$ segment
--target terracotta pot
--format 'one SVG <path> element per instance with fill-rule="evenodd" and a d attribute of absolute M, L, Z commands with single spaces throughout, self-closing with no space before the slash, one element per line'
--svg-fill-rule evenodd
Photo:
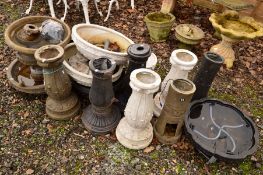
<path fill-rule="evenodd" d="M 76 95 L 71 92 L 71 84 L 70 80 L 68 76 L 64 70 L 62 62 L 63 62 L 63 58 L 64 50 L 61 46 L 55 45 L 47 45 L 40 48 L 36 50 L 35 54 L 34 54 L 37 61 L 37 64 L 43 68 L 44 81 L 46 93 L 49 95 L 46 101 L 46 112 L 49 117 L 53 119 L 59 120 L 63 120 L 71 118 L 77 115 L 80 109 L 80 103 Z"/>
<path fill-rule="evenodd" d="M 196 88 L 192 81 L 185 79 L 176 79 L 170 84 L 167 98 L 160 116 L 157 120 L 154 127 L 154 132 L 159 141 L 164 144 L 173 144 L 177 142 L 180 138 L 181 137 L 184 120 L 184 116 L 186 111 L 188 107 L 194 92 L 195 92 Z"/>
<path fill-rule="evenodd" d="M 95 134 L 104 134 L 109 132 L 113 130 L 118 124 L 121 117 L 121 114 L 118 108 L 114 103 L 115 101 L 112 83 L 112 73 L 116 66 L 116 62 L 106 57 L 99 57 L 101 58 L 91 60 L 89 63 L 89 66 L 92 72 L 93 77 L 92 81 L 92 85 L 89 94 L 89 99 L 92 104 L 85 108 L 81 118 L 83 123 L 86 128 Z"/>
<path fill-rule="evenodd" d="M 132 149 L 142 149 L 146 147 L 151 143 L 153 136 L 153 130 L 152 126 L 150 122 L 152 118 L 153 114 L 153 95 L 159 88 L 160 82 L 161 84 L 161 79 L 159 75 L 155 72 L 151 70 L 142 68 L 141 69 L 137 69 L 132 72 L 130 78 L 130 85 L 132 89 L 132 94 L 129 99 L 127 105 L 125 109 L 125 116 L 120 122 L 116 130 L 116 135 L 119 142 L 126 147 Z"/>
<path fill-rule="evenodd" d="M 198 60 L 198 59 L 196 55 L 190 51 L 183 49 L 178 49 L 173 51 L 170 58 L 171 68 L 169 72 L 163 81 L 161 87 L 161 92 L 160 92 L 155 96 L 154 101 L 154 115 L 158 117 L 160 114 L 165 102 L 168 92 L 170 85 L 173 81 L 173 80 L 182 78 L 187 80 L 188 76 L 188 72 L 192 70 L 196 64 Z"/>

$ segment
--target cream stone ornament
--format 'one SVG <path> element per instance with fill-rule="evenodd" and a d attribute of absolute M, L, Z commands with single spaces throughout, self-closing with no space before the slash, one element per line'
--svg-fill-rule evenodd
<path fill-rule="evenodd" d="M 158 91 L 161 80 L 160 76 L 155 72 L 149 69 L 141 68 L 142 69 L 137 69 L 132 72 L 130 78 L 130 85 L 133 91 L 129 99 L 126 107 L 124 112 L 125 116 L 120 122 L 116 130 L 116 135 L 119 142 L 126 147 L 132 149 L 142 149 L 146 147 L 151 143 L 153 136 L 153 128 L 150 122 L 152 118 L 153 114 L 153 94 Z"/>
<path fill-rule="evenodd" d="M 168 93 L 168 90 L 172 81 L 176 79 L 187 79 L 188 77 L 188 72 L 192 70 L 196 64 L 198 60 L 197 56 L 192 52 L 188 50 L 182 49 L 177 49 L 172 52 L 170 59 L 170 63 L 172 64 L 171 68 L 169 72 L 163 81 L 161 87 L 161 92 L 157 93 L 154 99 L 154 114 L 157 118 L 159 116 L 164 105 L 166 97 Z"/>

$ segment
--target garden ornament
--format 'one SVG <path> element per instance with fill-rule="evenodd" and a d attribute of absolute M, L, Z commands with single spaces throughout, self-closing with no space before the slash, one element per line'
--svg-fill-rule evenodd
<path fill-rule="evenodd" d="M 221 66 L 224 62 L 224 59 L 219 55 L 215 53 L 210 52 L 206 52 L 201 62 L 201 64 L 198 71 L 195 76 L 193 81 L 197 89 L 193 96 L 192 101 L 207 97 L 208 92 L 215 77 Z"/>
<path fill-rule="evenodd" d="M 171 83 L 176 79 L 187 79 L 188 77 L 188 72 L 192 70 L 197 63 L 198 59 L 196 55 L 192 52 L 184 49 L 178 49 L 173 51 L 170 58 L 171 68 L 169 72 L 165 78 L 164 79 L 161 85 L 161 92 L 157 93 L 154 99 L 154 114 L 157 118 L 159 116 L 164 105 L 168 92 Z"/>
<path fill-rule="evenodd" d="M 117 106 L 114 102 L 116 101 L 113 90 L 112 81 L 112 77 L 113 71 L 116 67 L 116 62 L 110 58 L 104 57 L 99 57 L 101 58 L 94 59 L 89 62 L 89 66 L 93 76 L 91 88 L 89 94 L 89 101 L 92 103 L 87 107 L 85 108 L 81 117 L 83 123 L 86 129 L 90 131 L 95 134 L 103 134 L 111 132 L 118 124 L 121 118 L 121 114 Z"/>
<path fill-rule="evenodd" d="M 142 149 L 146 147 L 151 143 L 153 136 L 153 130 L 152 126 L 150 122 L 152 118 L 153 114 L 153 94 L 158 91 L 161 80 L 160 76 L 155 72 L 151 70 L 143 68 L 141 68 L 133 71 L 130 76 L 130 85 L 132 89 L 132 93 L 129 99 L 126 107 L 124 112 L 124 116 L 118 125 L 116 131 L 116 135 L 119 142 L 126 147 L 132 149 Z"/>
<path fill-rule="evenodd" d="M 181 136 L 184 123 L 184 119 L 185 113 L 188 108 L 190 102 L 194 92 L 195 92 L 196 88 L 193 82 L 189 80 L 185 79 L 177 79 L 172 81 L 169 86 L 168 96 L 167 97 L 163 108 L 159 117 L 156 122 L 154 126 L 154 132 L 157 138 L 161 143 L 166 144 L 173 144 L 177 142 L 180 138 Z"/>
<path fill-rule="evenodd" d="M 71 82 L 69 77 L 65 71 L 64 72 L 63 61 L 64 49 L 58 45 L 47 45 L 41 47 L 35 51 L 35 57 L 39 66 L 43 68 L 43 72 L 45 88 L 48 97 L 46 101 L 46 114 L 51 118 L 57 120 L 64 120 L 69 119 L 75 116 L 79 113 L 80 107 L 80 103 L 75 93 L 71 92 Z"/>

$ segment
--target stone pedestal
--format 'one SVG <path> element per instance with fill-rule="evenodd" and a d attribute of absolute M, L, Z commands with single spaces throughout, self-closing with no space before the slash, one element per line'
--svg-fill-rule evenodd
<path fill-rule="evenodd" d="M 232 67 L 235 60 L 235 53 L 232 47 L 232 43 L 233 44 L 238 41 L 234 39 L 232 39 L 223 35 L 221 35 L 222 39 L 222 41 L 218 44 L 211 47 L 210 51 L 218 54 L 224 58 L 224 65 L 225 63 L 227 68 L 231 68 Z"/>
<path fill-rule="evenodd" d="M 205 53 L 201 63 L 201 65 L 193 81 L 195 85 L 197 90 L 193 96 L 192 101 L 207 97 L 208 92 L 212 83 L 214 78 L 219 70 L 224 61 L 224 59 L 219 55 L 215 53 L 211 52 L 206 52 L 208 53 Z"/>
<path fill-rule="evenodd" d="M 177 0 L 163 0 L 162 3 L 161 10 L 159 10 L 163 13 L 173 13 L 174 10 L 177 2 Z"/>
<path fill-rule="evenodd" d="M 170 85 L 167 98 L 164 106 L 160 116 L 154 126 L 154 132 L 159 141 L 164 144 L 173 144 L 177 142 L 180 138 L 182 133 L 182 129 L 184 122 L 184 115 L 188 107 L 191 100 L 192 96 L 196 89 L 195 85 L 190 80 L 184 79 L 175 79 Z"/>
<path fill-rule="evenodd" d="M 56 45 L 48 45 L 40 48 L 36 50 L 35 55 L 36 60 L 38 65 L 43 68 L 44 81 L 46 93 L 49 95 L 46 101 L 46 112 L 49 117 L 53 119 L 60 120 L 68 119 L 75 116 L 79 112 L 80 108 L 80 104 L 78 99 L 76 95 L 71 92 L 71 83 L 69 78 L 64 69 L 62 64 L 63 60 L 64 49 L 60 46 Z"/>
<path fill-rule="evenodd" d="M 151 55 L 151 50 L 149 45 L 147 44 L 131 44 L 128 49 L 129 63 L 125 76 L 122 81 L 119 89 L 117 89 L 117 97 L 119 101 L 119 105 L 122 112 L 125 108 L 128 100 L 132 92 L 132 90 L 129 84 L 131 72 L 136 69 L 143 68 L 147 67 L 146 66 L 146 63 L 148 59 Z"/>
<path fill-rule="evenodd" d="M 112 83 L 112 73 L 116 66 L 116 62 L 106 57 L 102 57 L 100 58 L 91 60 L 89 63 L 89 66 L 92 72 L 93 77 L 92 81 L 92 85 L 89 94 L 89 99 L 92 104 L 85 108 L 81 118 L 83 123 L 86 128 L 95 134 L 104 134 L 109 132 L 113 130 L 118 124 L 121 117 L 121 114 L 117 106 L 118 105 L 113 104 L 115 101 Z"/>
<path fill-rule="evenodd" d="M 161 82 L 161 79 L 159 75 L 153 71 L 148 69 L 137 69 L 132 72 L 130 79 L 130 85 L 133 90 L 125 109 L 125 116 L 120 122 L 116 130 L 116 135 L 119 142 L 126 147 L 132 149 L 142 149 L 146 147 L 151 143 L 153 136 L 153 130 L 152 126 L 150 122 L 152 118 L 153 114 L 153 93 L 157 91 Z"/>
<path fill-rule="evenodd" d="M 168 91 L 170 85 L 173 80 L 183 78 L 187 79 L 188 75 L 188 72 L 193 69 L 193 68 L 196 64 L 198 60 L 196 55 L 193 53 L 187 50 L 182 49 L 178 49 L 174 51 L 173 51 L 171 56 L 170 59 L 170 63 L 172 64 L 171 68 L 169 72 L 163 81 L 161 87 L 161 92 L 160 92 L 155 96 L 154 101 L 154 115 L 158 117 L 160 114 L 166 98 Z"/>

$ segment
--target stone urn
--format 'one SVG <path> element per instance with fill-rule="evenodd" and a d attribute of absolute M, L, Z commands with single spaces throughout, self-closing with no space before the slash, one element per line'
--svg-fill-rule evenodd
<path fill-rule="evenodd" d="M 132 88 L 129 86 L 130 78 L 131 73 L 135 70 L 140 68 L 144 68 L 146 67 L 146 63 L 148 59 L 151 55 L 151 50 L 149 45 L 147 44 L 133 44 L 131 45 L 130 45 L 127 51 L 129 58 L 129 64 L 127 70 L 119 88 L 116 93 L 117 95 L 117 99 L 119 100 L 119 104 L 121 111 L 124 111 L 125 108 L 129 98 L 132 92 Z"/>
<path fill-rule="evenodd" d="M 89 66 L 92 72 L 93 77 L 92 81 L 92 85 L 89 94 L 89 99 L 91 103 L 87 108 L 85 108 L 83 113 L 81 117 L 83 123 L 86 129 L 90 130 L 93 134 L 104 134 L 109 132 L 113 130 L 118 124 L 121 117 L 121 114 L 118 108 L 114 103 L 116 101 L 114 95 L 112 83 L 112 75 L 113 71 L 116 67 L 116 62 L 110 58 L 104 57 L 99 57 L 101 58 L 94 59 L 89 62 Z"/>
<path fill-rule="evenodd" d="M 195 76 L 193 81 L 196 86 L 196 91 L 192 98 L 192 101 L 201 99 L 207 97 L 208 92 L 215 77 L 221 66 L 224 62 L 224 59 L 219 55 L 215 53 L 209 52 L 205 52 L 202 60 L 201 65 L 198 71 Z"/>
<path fill-rule="evenodd" d="M 163 81 L 161 85 L 161 92 L 157 93 L 154 99 L 154 114 L 157 118 L 159 116 L 164 105 L 168 92 L 170 85 L 171 84 L 173 80 L 178 79 L 182 79 L 180 78 L 187 79 L 188 77 L 188 72 L 192 70 L 197 63 L 198 59 L 196 55 L 192 52 L 184 49 L 178 49 L 173 51 L 170 58 L 171 68 L 169 72 Z"/>
<path fill-rule="evenodd" d="M 4 38 L 5 36 L 5 43 L 11 48 L 17 51 L 17 57 L 8 67 L 7 72 L 7 76 L 10 83 L 15 89 L 21 92 L 32 94 L 38 94 L 45 93 L 45 88 L 43 82 L 42 68 L 38 66 L 34 56 L 35 51 L 40 47 L 46 45 L 51 44 L 41 36 L 41 26 L 43 22 L 47 20 L 51 20 L 61 25 L 64 31 L 64 36 L 61 42 L 57 43 L 64 48 L 70 40 L 70 29 L 68 25 L 60 20 L 45 16 L 28 16 L 15 21 L 8 26 L 5 31 Z"/>
<path fill-rule="evenodd" d="M 176 38 L 180 41 L 179 46 L 179 48 L 184 49 L 192 50 L 190 49 L 195 45 L 199 44 L 202 38 L 203 40 L 204 36 L 204 32 L 198 27 L 194 25 L 190 24 L 181 24 L 177 26 L 176 25 L 175 32 L 176 30 L 175 34 Z"/>
<path fill-rule="evenodd" d="M 168 37 L 173 24 L 175 20 L 175 16 L 173 14 L 169 13 L 156 12 L 152 12 L 152 13 L 147 14 L 144 19 L 145 22 L 147 26 L 150 36 L 151 40 L 155 42 L 165 42 Z"/>
<path fill-rule="evenodd" d="M 71 118 L 77 115 L 80 109 L 80 103 L 77 97 L 71 90 L 71 83 L 69 78 L 65 71 L 62 63 L 63 59 L 64 50 L 61 46 L 57 45 L 47 45 L 41 47 L 37 49 L 34 55 L 36 59 L 39 66 L 43 68 L 43 72 L 45 88 L 48 97 L 46 101 L 46 112 L 49 117 L 53 119 L 59 120 L 63 120 Z"/>
<path fill-rule="evenodd" d="M 250 39 L 252 39 L 263 36 L 263 24 L 256 21 L 252 18 L 247 16 L 241 16 L 235 11 L 227 10 L 221 14 L 217 14 L 213 13 L 209 19 L 216 31 L 220 33 L 222 37 L 222 41 L 218 44 L 211 47 L 210 51 L 218 54 L 224 58 L 224 65 L 225 63 L 227 68 L 231 68 L 233 65 L 235 58 L 235 53 L 233 49 L 232 48 L 232 44 L 241 40 Z"/>
<path fill-rule="evenodd" d="M 137 69 L 132 72 L 130 78 L 130 85 L 132 89 L 132 94 L 129 99 L 124 113 L 125 117 L 121 120 L 116 130 L 116 135 L 119 142 L 126 147 L 132 149 L 142 149 L 146 147 L 151 143 L 153 136 L 153 130 L 152 126 L 150 122 L 152 118 L 153 114 L 153 93 L 158 91 L 161 80 L 160 76 L 155 72 L 149 69 L 141 68 L 142 69 Z"/>
<path fill-rule="evenodd" d="M 184 123 L 184 116 L 188 107 L 194 92 L 195 92 L 196 88 L 193 82 L 189 80 L 185 79 L 175 79 L 177 80 L 173 80 L 169 87 L 168 95 L 162 111 L 160 116 L 157 120 L 154 126 L 154 132 L 157 138 L 161 143 L 166 144 L 173 144 L 177 142 L 180 138 L 181 136 Z"/>

